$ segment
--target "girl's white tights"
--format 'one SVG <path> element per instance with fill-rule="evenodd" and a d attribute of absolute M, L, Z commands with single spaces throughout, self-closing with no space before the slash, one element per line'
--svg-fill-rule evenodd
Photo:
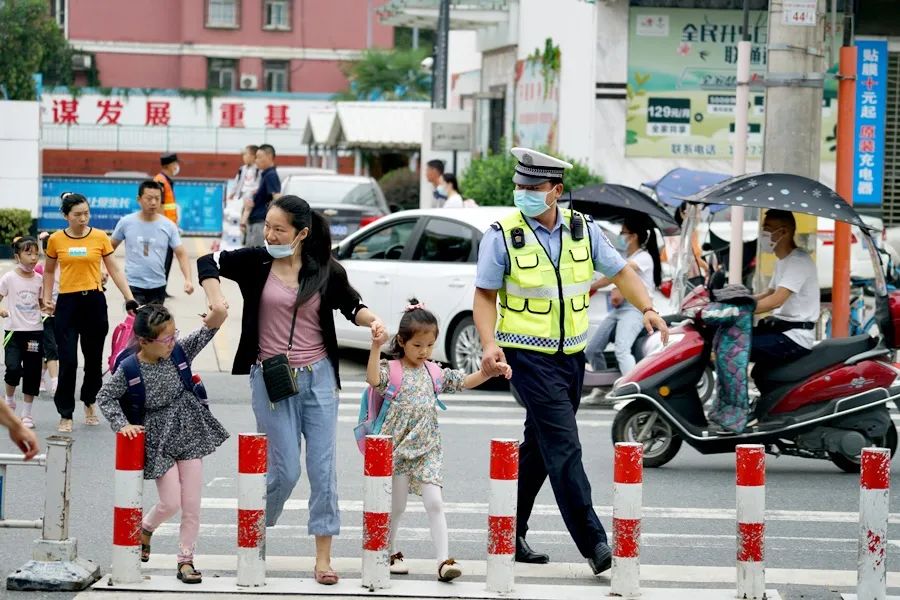
<path fill-rule="evenodd" d="M 443 562 L 449 558 L 448 541 L 448 531 L 442 498 L 442 487 L 431 484 L 422 484 L 422 498 L 428 519 L 435 552 L 438 562 Z M 391 554 L 395 553 L 395 541 L 400 519 L 405 512 L 409 490 L 409 478 L 405 475 L 393 475 L 392 480 L 392 504 L 390 538 L 390 550 Z"/>

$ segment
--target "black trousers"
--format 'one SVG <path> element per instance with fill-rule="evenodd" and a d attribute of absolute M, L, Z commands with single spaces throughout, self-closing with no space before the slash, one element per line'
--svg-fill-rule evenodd
<path fill-rule="evenodd" d="M 5 365 L 6 369 L 4 379 L 5 383 L 13 387 L 17 387 L 21 380 L 23 394 L 31 396 L 38 396 L 43 366 L 43 330 L 38 331 L 14 331 L 5 349 Z"/>
<path fill-rule="evenodd" d="M 54 399 L 60 418 L 71 419 L 74 411 L 76 379 L 79 341 L 85 361 L 84 374 L 80 399 L 86 405 L 93 404 L 102 385 L 102 355 L 105 339 L 109 329 L 106 297 L 101 291 L 93 291 L 59 294 L 56 305 L 55 316 L 55 330 L 60 362 L 58 387 Z"/>
<path fill-rule="evenodd" d="M 170 272 L 173 262 L 174 254 L 174 250 L 168 246 L 165 261 L 165 270 L 166 282 L 168 282 Z"/>
<path fill-rule="evenodd" d="M 563 521 L 583 557 L 590 557 L 599 542 L 607 543 L 607 535 L 593 508 L 590 485 L 582 463 L 582 450 L 578 434 L 576 415 L 580 402 L 584 373 L 585 360 L 583 352 L 572 355 L 556 354 L 552 355 L 523 350 L 504 349 L 505 354 L 513 372 L 511 382 L 527 408 L 523 442 L 520 446 L 517 522 L 517 536 L 525 536 L 535 499 L 545 480 L 549 478 Z"/>
<path fill-rule="evenodd" d="M 138 288 L 133 286 L 129 286 L 135 300 L 139 305 L 143 305 L 152 303 L 159 304 L 164 304 L 166 299 L 166 287 L 154 288 L 150 289 Z"/>

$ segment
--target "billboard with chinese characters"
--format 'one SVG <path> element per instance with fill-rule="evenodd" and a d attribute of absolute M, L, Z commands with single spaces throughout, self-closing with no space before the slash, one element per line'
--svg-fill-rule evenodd
<path fill-rule="evenodd" d="M 887 106 L 887 84 L 888 42 L 884 39 L 857 39 L 857 77 L 856 82 L 853 197 L 854 204 L 869 206 L 880 206 L 882 202 L 885 150 L 885 122 Z"/>
<path fill-rule="evenodd" d="M 131 90 L 126 94 L 105 95 L 88 93 L 77 96 L 57 92 L 44 94 L 41 100 L 45 147 L 90 148 L 118 150 L 193 151 L 236 151 L 245 144 L 269 142 L 290 154 L 304 154 L 306 149 L 302 142 L 302 134 L 310 112 L 333 107 L 335 103 L 325 100 L 302 100 L 277 97 L 249 96 L 225 96 L 209 98 L 159 94 L 146 95 L 139 90 Z"/>
<path fill-rule="evenodd" d="M 88 199 L 91 210 L 91 226 L 111 232 L 120 218 L 138 210 L 137 191 L 141 180 L 120 178 L 44 176 L 42 180 L 40 216 L 38 222 L 39 229 L 53 231 L 67 226 L 60 211 L 60 194 L 69 191 L 81 193 Z M 223 205 L 227 182 L 210 180 L 186 180 L 178 179 L 175 187 L 176 199 L 180 209 L 179 227 L 186 235 L 218 235 L 222 232 Z"/>
<path fill-rule="evenodd" d="M 737 45 L 742 36 L 742 13 L 738 10 L 686 9 L 631 6 L 629 14 L 629 30 L 626 143 L 626 155 L 635 157 L 730 158 L 733 140 Z M 748 156 L 755 159 L 762 156 L 765 93 L 761 83 L 766 69 L 767 15 L 766 11 L 751 11 L 749 30 L 751 42 L 751 85 L 749 115 Z M 836 88 L 832 78 L 826 84 L 822 118 L 822 160 L 833 160 L 836 116 Z"/>

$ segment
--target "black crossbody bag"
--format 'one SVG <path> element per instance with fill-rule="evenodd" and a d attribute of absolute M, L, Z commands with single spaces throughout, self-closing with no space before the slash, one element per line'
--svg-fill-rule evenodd
<path fill-rule="evenodd" d="M 262 361 L 261 364 L 265 388 L 271 403 L 277 403 L 298 393 L 299 389 L 296 382 L 295 371 L 290 365 L 288 356 L 293 347 L 293 338 L 298 308 L 300 307 L 295 307 L 293 314 L 289 337 L 287 353 L 278 354 Z"/>

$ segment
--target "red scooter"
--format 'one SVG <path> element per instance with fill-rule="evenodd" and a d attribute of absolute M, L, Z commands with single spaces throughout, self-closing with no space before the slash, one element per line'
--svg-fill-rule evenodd
<path fill-rule="evenodd" d="M 765 445 L 769 453 L 830 460 L 846 472 L 858 472 L 861 449 L 874 444 L 896 452 L 897 432 L 887 406 L 893 402 L 900 410 L 900 385 L 895 385 L 900 372 L 893 364 L 894 349 L 900 348 L 900 291 L 888 295 L 880 261 L 870 238 L 868 246 L 875 267 L 876 307 L 879 335 L 829 339 L 817 344 L 808 355 L 772 370 L 753 369 L 752 376 L 761 395 L 751 407 L 756 423 L 739 434 L 721 432 L 709 427 L 696 385 L 709 365 L 713 331 L 699 320 L 687 319 L 671 331 L 669 346 L 641 361 L 631 373 L 618 381 L 607 397 L 616 402 L 617 413 L 612 426 L 613 441 L 638 441 L 644 443 L 644 464 L 648 467 L 661 467 L 675 456 L 684 440 L 702 454 L 731 453 L 738 444 L 755 443 Z M 796 192 L 797 200 L 789 209 L 818 215 L 823 204 L 828 207 L 824 215 L 859 226 L 866 237 L 870 233 L 858 215 L 832 191 L 815 181 L 793 175 L 761 174 L 733 178 L 688 199 L 697 202 L 746 205 L 783 208 L 784 198 Z M 773 187 L 779 196 L 777 205 L 770 205 Z"/>

